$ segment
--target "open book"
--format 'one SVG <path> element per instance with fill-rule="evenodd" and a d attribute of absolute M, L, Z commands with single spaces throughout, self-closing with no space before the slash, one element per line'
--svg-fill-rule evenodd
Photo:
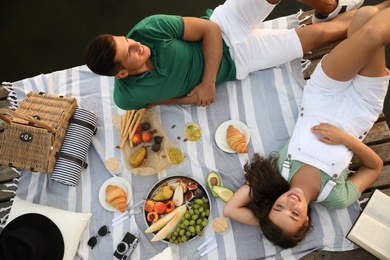
<path fill-rule="evenodd" d="M 347 238 L 359 246 L 380 259 L 390 259 L 390 197 L 379 190 L 375 190 L 365 207 L 347 235 Z"/>

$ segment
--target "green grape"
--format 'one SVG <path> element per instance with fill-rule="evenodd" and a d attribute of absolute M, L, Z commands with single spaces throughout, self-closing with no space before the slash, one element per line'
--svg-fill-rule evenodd
<path fill-rule="evenodd" d="M 199 204 L 195 204 L 192 206 L 194 209 L 197 209 L 201 206 Z"/>
<path fill-rule="evenodd" d="M 191 236 L 191 232 L 190 231 L 186 231 L 186 234 L 185 235 L 189 237 Z"/>
<path fill-rule="evenodd" d="M 203 203 L 206 204 L 209 202 L 207 198 L 203 198 Z"/>
<path fill-rule="evenodd" d="M 182 242 L 184 243 L 188 241 L 188 240 L 187 236 L 184 236 L 184 234 L 181 238 Z"/>
<path fill-rule="evenodd" d="M 196 220 L 196 224 L 199 224 L 197 225 L 201 224 L 202 220 L 202 218 L 201 220 L 200 218 Z"/>
<path fill-rule="evenodd" d="M 202 207 L 201 207 L 197 210 L 202 213 L 203 211 L 204 213 L 204 208 Z"/>
<path fill-rule="evenodd" d="M 187 212 L 185 215 L 185 219 L 187 219 L 191 218 L 191 214 Z"/>
<path fill-rule="evenodd" d="M 197 234 L 198 236 L 202 236 L 202 231 L 198 231 Z"/>
<path fill-rule="evenodd" d="M 186 219 L 183 223 L 186 227 L 190 225 L 190 222 Z"/>
<path fill-rule="evenodd" d="M 195 228 L 196 232 L 198 232 L 202 230 L 204 228 L 200 225 L 196 225 Z"/>
<path fill-rule="evenodd" d="M 193 215 L 192 218 L 193 220 L 197 220 L 198 219 L 198 215 Z"/>
<path fill-rule="evenodd" d="M 199 205 L 203 205 L 204 203 L 202 199 L 197 199 L 196 198 L 195 203 Z"/>
<path fill-rule="evenodd" d="M 208 217 L 210 214 L 210 210 L 208 208 L 206 211 L 206 216 Z"/>
<path fill-rule="evenodd" d="M 195 226 L 196 222 L 195 220 L 191 219 L 190 222 L 190 226 Z"/>
<path fill-rule="evenodd" d="M 202 222 L 202 226 L 205 227 L 207 226 L 208 222 L 209 221 L 204 219 Z"/>
<path fill-rule="evenodd" d="M 204 217 L 206 217 L 206 212 L 202 211 L 204 212 L 201 212 L 201 216 Z"/>
<path fill-rule="evenodd" d="M 181 222 L 180 227 L 182 229 L 184 229 L 186 227 L 183 222 L 182 224 Z"/>
<path fill-rule="evenodd" d="M 194 210 L 191 208 L 189 212 L 192 216 L 194 214 Z"/>
<path fill-rule="evenodd" d="M 189 226 L 189 230 L 191 233 L 195 232 L 195 227 L 193 226 Z"/>
<path fill-rule="evenodd" d="M 182 236 L 185 234 L 185 230 L 183 229 L 181 229 L 179 233 L 181 237 Z"/>

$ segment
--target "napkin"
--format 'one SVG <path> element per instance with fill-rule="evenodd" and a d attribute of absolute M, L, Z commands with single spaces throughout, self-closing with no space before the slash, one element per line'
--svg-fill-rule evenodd
<path fill-rule="evenodd" d="M 160 253 L 149 259 L 152 260 L 173 260 L 172 252 L 170 247 L 167 247 L 167 248 L 163 250 L 164 251 Z"/>

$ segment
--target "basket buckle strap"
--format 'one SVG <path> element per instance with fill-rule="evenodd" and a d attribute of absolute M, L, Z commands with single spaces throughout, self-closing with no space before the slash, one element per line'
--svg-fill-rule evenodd
<path fill-rule="evenodd" d="M 84 161 L 68 154 L 61 152 L 57 152 L 56 155 L 56 157 L 61 157 L 72 161 L 77 163 L 78 164 L 82 167 L 86 169 L 88 166 L 88 164 Z"/>
<path fill-rule="evenodd" d="M 93 131 L 94 135 L 95 135 L 97 131 L 97 127 L 85 121 L 77 119 L 73 117 L 69 120 L 70 123 L 74 123 L 80 125 L 81 125 L 88 128 Z"/>

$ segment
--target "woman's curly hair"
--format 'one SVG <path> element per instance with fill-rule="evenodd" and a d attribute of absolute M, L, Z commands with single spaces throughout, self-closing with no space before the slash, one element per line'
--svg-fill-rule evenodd
<path fill-rule="evenodd" d="M 296 234 L 289 234 L 285 232 L 271 221 L 269 217 L 269 214 L 275 202 L 279 197 L 281 195 L 289 190 L 289 184 L 283 177 L 278 169 L 277 163 L 278 161 L 278 153 L 272 153 L 267 157 L 263 157 L 256 153 L 250 163 L 248 162 L 244 165 L 245 177 L 250 188 L 250 192 L 252 204 L 252 209 L 255 216 L 258 220 L 263 234 L 267 239 L 276 245 L 285 248 L 290 248 L 295 246 L 305 237 L 307 232 L 310 228 L 310 223 L 311 219 L 310 214 L 310 206 L 308 209 L 309 223 L 301 227 Z"/>

